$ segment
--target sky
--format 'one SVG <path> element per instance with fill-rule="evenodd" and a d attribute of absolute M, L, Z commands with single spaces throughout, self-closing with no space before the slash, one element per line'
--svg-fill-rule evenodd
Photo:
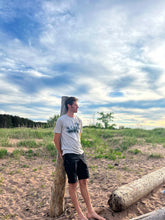
<path fill-rule="evenodd" d="M 165 127 L 165 33 L 165 0 L 58 0 L 0 0 L 0 114 L 9 114 L 27 118 L 36 121 L 46 121 L 55 114 L 60 114 L 61 96 L 76 96 L 79 100 L 79 109 L 78 116 L 82 118 L 84 125 L 91 124 L 95 124 L 99 112 L 107 113 L 112 112 L 114 117 L 113 123 L 118 127 L 122 126 L 126 127 L 150 129 L 160 127 Z"/>

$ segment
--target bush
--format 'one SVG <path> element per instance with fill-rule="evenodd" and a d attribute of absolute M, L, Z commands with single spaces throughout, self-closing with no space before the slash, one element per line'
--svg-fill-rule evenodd
<path fill-rule="evenodd" d="M 154 158 L 157 159 L 162 158 L 164 157 L 160 154 L 153 154 L 153 153 L 149 155 L 148 158 Z"/>
<path fill-rule="evenodd" d="M 12 153 L 15 159 L 19 159 L 21 155 L 25 154 L 24 153 L 22 149 L 20 151 L 19 149 L 15 149 Z"/>
<path fill-rule="evenodd" d="M 138 153 L 142 154 L 141 150 L 135 149 L 134 150 L 130 150 L 127 152 L 135 154 L 140 154 Z"/>
<path fill-rule="evenodd" d="M 57 150 L 54 144 L 52 143 L 48 143 L 50 144 L 47 144 L 46 148 L 50 153 L 52 157 L 56 156 L 57 154 Z"/>
<path fill-rule="evenodd" d="M 18 148 L 19 147 L 22 146 L 30 148 L 37 148 L 38 147 L 35 141 L 33 140 L 23 140 L 25 141 L 21 141 L 17 143 Z"/>
<path fill-rule="evenodd" d="M 81 143 L 83 147 L 92 147 L 93 142 L 88 140 L 88 139 L 81 138 Z"/>
<path fill-rule="evenodd" d="M 1 150 L 0 148 L 0 158 L 2 158 L 7 155 L 7 150 L 2 148 Z"/>

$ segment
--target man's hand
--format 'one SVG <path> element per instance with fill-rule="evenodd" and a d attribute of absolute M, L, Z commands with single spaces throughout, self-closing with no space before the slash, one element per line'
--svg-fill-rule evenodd
<path fill-rule="evenodd" d="M 61 159 L 63 159 L 62 155 L 61 144 L 61 134 L 59 133 L 55 133 L 54 138 L 54 142 L 57 150 Z"/>
<path fill-rule="evenodd" d="M 63 160 L 62 153 L 63 152 L 59 153 L 60 158 Z"/>

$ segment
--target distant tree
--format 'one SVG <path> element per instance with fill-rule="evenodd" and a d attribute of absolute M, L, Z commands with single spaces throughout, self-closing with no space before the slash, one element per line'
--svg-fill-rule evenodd
<path fill-rule="evenodd" d="M 29 128 L 36 127 L 47 127 L 47 123 L 39 122 L 35 122 L 31 120 L 24 118 L 18 117 L 20 116 L 15 116 L 4 114 L 0 114 L 0 128 L 4 128 L 21 127 L 31 127 Z"/>
<path fill-rule="evenodd" d="M 57 121 L 57 119 L 61 116 L 59 115 L 55 115 L 51 117 L 47 120 L 48 127 L 54 127 Z"/>
<path fill-rule="evenodd" d="M 96 128 L 102 128 L 102 124 L 98 122 L 96 122 Z"/>
<path fill-rule="evenodd" d="M 13 116 L 12 119 L 13 127 L 20 127 L 20 118 L 17 116 Z"/>
<path fill-rule="evenodd" d="M 97 119 L 98 120 L 99 120 L 104 124 L 104 128 L 107 128 L 114 129 L 115 124 L 111 124 L 110 126 L 110 122 L 113 121 L 113 117 L 114 119 L 113 114 L 111 111 L 110 113 L 98 112 L 99 116 Z"/>
<path fill-rule="evenodd" d="M 10 115 L 7 115 L 3 114 L 5 115 L 0 115 L 0 128 L 8 128 L 12 127 L 12 119 Z"/>
<path fill-rule="evenodd" d="M 122 126 L 119 126 L 119 129 L 124 129 L 124 126 L 120 125 Z"/>

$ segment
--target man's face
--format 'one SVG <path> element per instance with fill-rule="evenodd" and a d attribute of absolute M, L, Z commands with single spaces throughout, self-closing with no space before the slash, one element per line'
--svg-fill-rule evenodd
<path fill-rule="evenodd" d="M 77 103 L 77 101 L 75 101 L 75 103 L 74 101 L 72 105 L 69 105 L 70 109 L 70 111 L 74 112 L 72 113 L 77 113 L 79 107 Z"/>

